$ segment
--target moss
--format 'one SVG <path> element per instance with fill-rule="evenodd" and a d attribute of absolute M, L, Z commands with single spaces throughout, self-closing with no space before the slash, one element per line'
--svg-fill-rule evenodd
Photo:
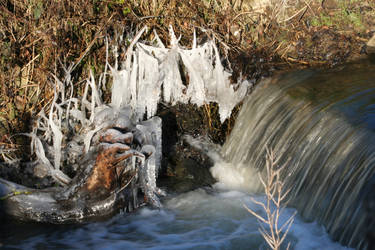
<path fill-rule="evenodd" d="M 330 13 L 326 12 L 322 12 L 318 15 L 311 18 L 311 25 L 316 27 L 325 26 L 330 26 L 328 27 L 334 26 L 339 29 L 343 30 L 347 30 L 348 28 L 352 28 L 355 30 L 362 31 L 365 29 L 365 25 L 363 21 L 363 16 L 361 13 L 359 6 L 352 6 L 348 5 L 346 1 L 338 2 L 339 9 Z M 359 4 L 360 2 L 353 1 L 352 4 L 357 3 Z"/>
<path fill-rule="evenodd" d="M 44 11 L 44 9 L 43 2 L 41 1 L 37 1 L 35 5 L 34 7 L 33 5 L 33 15 L 35 19 L 39 19 L 42 15 Z"/>

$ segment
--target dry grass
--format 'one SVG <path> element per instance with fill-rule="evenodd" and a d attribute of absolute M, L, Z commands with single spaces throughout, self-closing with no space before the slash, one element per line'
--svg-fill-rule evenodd
<path fill-rule="evenodd" d="M 263 208 L 263 209 L 267 216 L 263 216 L 251 209 L 245 206 L 248 211 L 258 219 L 260 226 L 259 231 L 271 249 L 277 250 L 281 249 L 282 243 L 283 243 L 294 220 L 295 213 L 290 218 L 280 226 L 280 216 L 286 205 L 286 198 L 290 190 L 285 190 L 283 181 L 282 181 L 280 176 L 286 165 L 278 166 L 279 159 L 277 159 L 273 151 L 267 149 L 266 164 L 266 176 L 264 180 L 259 172 L 259 177 L 264 188 L 266 198 L 266 202 L 264 203 L 252 199 L 253 202 Z M 288 244 L 287 249 L 289 249 L 290 244 Z"/>
<path fill-rule="evenodd" d="M 82 88 L 82 80 L 87 77 L 89 70 L 102 73 L 106 59 L 104 38 L 108 37 L 112 45 L 119 43 L 119 37 L 129 34 L 146 25 L 152 29 L 141 39 L 152 39 L 154 28 L 164 42 L 168 41 L 168 25 L 172 24 L 177 35 L 182 34 L 181 44 L 190 46 L 193 29 L 197 30 L 199 43 L 204 41 L 208 35 L 215 38 L 220 46 L 221 53 L 232 62 L 224 66 L 233 69 L 233 77 L 237 78 L 241 71 L 244 76 L 257 79 L 272 70 L 288 63 L 295 65 L 320 65 L 345 60 L 353 53 L 360 51 L 360 47 L 373 32 L 369 27 L 374 27 L 372 15 L 375 11 L 375 3 L 371 1 L 353 1 L 345 5 L 338 5 L 334 8 L 322 5 L 322 1 L 312 0 L 267 0 L 261 10 L 253 3 L 259 0 L 191 0 L 187 1 L 167 0 L 143 0 L 139 1 L 109 0 L 72 1 L 64 0 L 1 0 L 0 8 L 0 147 L 7 149 L 19 148 L 28 143 L 22 137 L 10 135 L 30 130 L 33 115 L 50 102 L 54 94 L 51 87 L 52 73 L 61 79 L 64 74 L 62 65 L 68 66 L 72 63 L 77 64 L 71 75 L 78 93 Z M 216 107 L 211 105 L 205 110 L 212 133 L 224 135 L 232 128 L 233 119 L 224 124 L 224 128 L 217 122 Z M 331 58 L 325 58 L 327 51 L 323 50 L 325 41 L 320 41 L 318 36 L 325 36 L 330 42 L 325 46 L 332 51 L 332 42 L 337 42 L 337 53 Z M 340 33 L 344 27 L 350 27 L 351 23 L 356 34 L 347 36 Z M 327 31 L 322 28 L 346 17 L 345 25 L 331 25 Z M 341 2 L 336 0 L 323 2 Z"/>

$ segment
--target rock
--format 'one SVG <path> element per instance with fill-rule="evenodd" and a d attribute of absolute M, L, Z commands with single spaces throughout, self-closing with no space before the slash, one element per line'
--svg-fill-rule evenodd
<path fill-rule="evenodd" d="M 368 41 L 367 46 L 367 53 L 371 54 L 375 54 L 375 33 L 372 38 Z"/>
<path fill-rule="evenodd" d="M 212 176 L 209 169 L 213 166 L 212 160 L 203 152 L 196 149 L 190 145 L 181 141 L 176 144 L 175 148 L 169 156 L 166 168 L 167 173 L 159 177 L 158 181 L 159 185 L 164 187 L 172 193 L 179 193 L 186 192 L 200 188 L 210 186 L 217 181 Z"/>
<path fill-rule="evenodd" d="M 48 173 L 47 169 L 40 164 L 39 164 L 35 166 L 34 169 L 34 174 L 36 177 L 43 178 L 47 176 L 48 174 Z"/>
<path fill-rule="evenodd" d="M 183 140 L 183 135 L 188 134 L 197 137 L 200 135 L 208 135 L 207 126 L 204 120 L 204 116 L 203 109 L 198 109 L 193 105 L 180 104 L 170 107 L 159 105 L 159 111 L 157 115 L 162 118 L 163 122 L 162 126 L 162 152 L 163 154 L 161 171 L 159 172 L 158 185 L 165 188 L 172 193 L 178 193 L 187 192 L 199 188 L 212 185 L 215 181 L 209 170 L 213 163 L 205 153 L 195 149 Z"/>

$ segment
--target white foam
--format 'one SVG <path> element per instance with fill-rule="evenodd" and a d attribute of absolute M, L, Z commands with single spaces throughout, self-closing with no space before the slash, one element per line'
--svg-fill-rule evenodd
<path fill-rule="evenodd" d="M 237 167 L 229 163 L 223 161 L 221 162 L 216 162 L 214 166 L 210 170 L 213 177 L 219 182 L 214 185 L 221 189 L 231 189 L 252 192 L 257 192 L 261 189 L 261 184 L 259 180 L 258 174 L 256 170 L 249 168 L 243 168 Z"/>

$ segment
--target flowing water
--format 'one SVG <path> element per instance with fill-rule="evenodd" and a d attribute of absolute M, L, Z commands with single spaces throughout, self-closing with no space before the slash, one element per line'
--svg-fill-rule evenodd
<path fill-rule="evenodd" d="M 335 70 L 325 71 L 310 70 L 283 74 L 279 78 L 261 84 L 245 103 L 240 113 L 233 131 L 223 150 L 223 154 L 234 167 L 231 171 L 245 176 L 240 185 L 257 190 L 260 185 L 253 181 L 252 174 L 256 169 L 262 169 L 265 161 L 266 147 L 271 148 L 281 156 L 280 164 L 287 163 L 284 179 L 286 189 L 291 189 L 290 197 L 292 202 L 304 218 L 322 223 L 334 238 L 346 245 L 361 248 L 365 246 L 366 233 L 370 230 L 374 231 L 373 219 L 374 210 L 366 211 L 365 207 L 372 206 L 374 199 L 375 147 L 375 65 L 367 62 L 348 65 Z"/>
<path fill-rule="evenodd" d="M 179 195 L 169 194 L 162 202 L 164 207 L 159 210 L 143 208 L 131 214 L 119 214 L 110 220 L 82 225 L 60 226 L 16 223 L 0 224 L 0 245 L 5 249 L 80 249 L 84 248 L 97 249 L 268 249 L 258 230 L 260 224 L 243 206 L 247 206 L 264 215 L 262 209 L 251 201 L 251 197 L 263 202 L 266 198 L 259 193 L 260 187 L 257 172 L 264 167 L 266 145 L 281 156 L 281 161 L 288 163 L 283 177 L 287 187 L 291 189 L 291 207 L 284 210 L 280 220 L 285 221 L 298 209 L 297 214 L 284 245 L 290 242 L 292 249 L 346 249 L 330 236 L 344 244 L 359 248 L 364 246 L 367 214 L 362 204 L 368 198 L 375 169 L 375 66 L 367 63 L 355 64 L 331 71 L 317 71 L 311 70 L 286 73 L 271 81 L 264 81 L 245 102 L 232 133 L 221 152 L 227 161 L 218 160 L 211 172 L 219 181 L 213 188 L 200 189 Z"/>
<path fill-rule="evenodd" d="M 123 249 L 260 249 L 267 249 L 264 241 L 258 231 L 257 221 L 243 208 L 244 203 L 259 212 L 263 212 L 251 202 L 249 194 L 237 191 L 214 189 L 199 189 L 194 191 L 169 198 L 163 202 L 164 208 L 160 210 L 141 209 L 134 214 L 126 215 L 120 214 L 108 221 L 89 224 L 82 226 L 52 226 L 48 228 L 34 225 L 17 225 L 19 228 L 9 228 L 2 230 L 2 234 L 6 233 L 6 242 L 2 240 L 5 249 Z M 293 249 L 345 249 L 340 245 L 331 241 L 324 228 L 316 223 L 305 223 L 297 216 L 286 241 L 291 242 Z M 283 214 L 281 221 L 287 220 L 294 210 L 288 208 Z M 257 196 L 257 200 L 263 200 L 263 196 Z"/>

